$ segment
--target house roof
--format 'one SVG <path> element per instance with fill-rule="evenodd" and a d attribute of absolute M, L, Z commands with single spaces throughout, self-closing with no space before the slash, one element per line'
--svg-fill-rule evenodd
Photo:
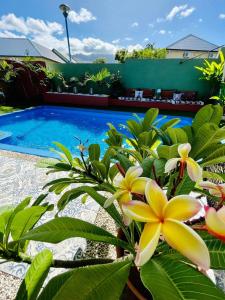
<path fill-rule="evenodd" d="M 219 46 L 209 42 L 194 35 L 190 34 L 168 46 L 167 47 L 168 50 L 183 50 L 202 51 L 213 51 L 217 52 L 219 47 Z"/>
<path fill-rule="evenodd" d="M 26 38 L 0 38 L 0 57 L 27 57 L 25 56 L 38 57 L 45 58 L 56 62 L 63 63 L 68 62 L 68 59 L 65 57 L 60 53 L 60 56 L 55 53 L 51 50 L 41 45 Z"/>

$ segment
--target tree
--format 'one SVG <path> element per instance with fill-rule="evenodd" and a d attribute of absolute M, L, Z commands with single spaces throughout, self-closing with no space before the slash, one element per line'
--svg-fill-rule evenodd
<path fill-rule="evenodd" d="M 93 62 L 95 64 L 103 64 L 107 63 L 107 59 L 103 57 L 98 57 L 100 58 L 96 58 Z"/>
<path fill-rule="evenodd" d="M 141 50 L 134 49 L 130 54 L 126 49 L 122 49 L 117 51 L 115 56 L 115 60 L 117 60 L 122 63 L 124 63 L 126 59 L 130 58 L 141 59 L 162 59 L 166 57 L 166 53 L 167 53 L 165 48 L 156 48 L 155 49 L 154 44 L 149 44 L 143 49 L 139 49 Z"/>
<path fill-rule="evenodd" d="M 128 50 L 124 49 L 121 49 L 117 50 L 117 51 L 115 55 L 115 60 L 119 61 L 120 63 L 124 63 L 126 59 L 128 54 Z"/>

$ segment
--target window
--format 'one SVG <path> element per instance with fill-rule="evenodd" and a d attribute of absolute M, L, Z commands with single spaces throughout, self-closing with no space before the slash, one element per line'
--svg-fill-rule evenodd
<path fill-rule="evenodd" d="M 209 52 L 208 57 L 209 58 L 214 59 L 212 58 L 217 58 L 217 53 L 215 52 Z"/>
<path fill-rule="evenodd" d="M 183 54 L 184 59 L 185 58 L 189 58 L 190 56 L 190 52 L 188 51 L 184 51 Z"/>

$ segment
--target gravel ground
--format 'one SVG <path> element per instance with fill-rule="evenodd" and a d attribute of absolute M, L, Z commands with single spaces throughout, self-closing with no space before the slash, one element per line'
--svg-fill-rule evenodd
<path fill-rule="evenodd" d="M 81 252 L 80 257 L 77 254 L 76 258 L 94 258 L 92 257 L 99 258 L 106 258 L 104 257 L 115 259 L 116 257 L 115 246 L 89 241 L 88 240 L 86 252 L 84 253 Z M 16 277 L 10 275 L 6 273 L 0 271 L 0 300 L 11 300 L 15 299 L 16 294 L 21 282 L 21 280 Z M 114 234 L 116 234 L 116 227 L 114 222 L 107 214 L 104 209 L 100 209 L 97 215 L 95 223 L 96 225 L 105 229 L 109 231 Z"/>
<path fill-rule="evenodd" d="M 16 294 L 18 289 L 21 282 L 21 280 L 16 277 L 0 271 L 0 300 L 10 300 L 15 299 Z"/>

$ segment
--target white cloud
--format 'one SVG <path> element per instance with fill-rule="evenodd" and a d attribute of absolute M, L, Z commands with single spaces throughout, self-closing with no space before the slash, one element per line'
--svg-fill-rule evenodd
<path fill-rule="evenodd" d="M 16 34 L 10 31 L 6 31 L 8 30 L 4 31 L 0 31 L 0 37 L 9 38 L 25 38 L 26 36 L 24 35 Z"/>
<path fill-rule="evenodd" d="M 176 15 L 178 15 L 181 11 L 186 9 L 188 5 L 186 4 L 184 5 L 176 6 L 175 5 L 166 17 L 166 20 L 172 21 Z"/>
<path fill-rule="evenodd" d="M 165 21 L 165 19 L 163 18 L 157 18 L 156 21 L 157 23 L 161 23 Z"/>
<path fill-rule="evenodd" d="M 163 30 L 163 29 L 159 31 L 159 34 L 164 35 L 166 34 L 166 30 Z"/>
<path fill-rule="evenodd" d="M 133 22 L 131 25 L 131 27 L 138 27 L 139 25 L 139 23 L 137 22 Z"/>
<path fill-rule="evenodd" d="M 135 44 L 133 45 L 129 45 L 127 48 L 128 52 L 132 52 L 134 50 L 138 50 L 143 49 L 143 46 L 139 44 Z"/>
<path fill-rule="evenodd" d="M 175 6 L 173 7 L 164 20 L 171 21 L 176 17 L 184 18 L 189 16 L 195 11 L 195 7 L 188 7 L 188 4 L 183 4 L 185 5 Z"/>
<path fill-rule="evenodd" d="M 221 13 L 219 16 L 220 19 L 225 19 L 225 13 Z"/>
<path fill-rule="evenodd" d="M 112 44 L 118 44 L 120 41 L 120 39 L 116 39 L 112 41 Z"/>
<path fill-rule="evenodd" d="M 149 38 L 146 38 L 142 41 L 147 42 L 149 41 Z"/>
<path fill-rule="evenodd" d="M 190 16 L 195 10 L 195 7 L 191 7 L 187 9 L 186 9 L 182 11 L 181 10 L 180 17 L 183 18 Z"/>
<path fill-rule="evenodd" d="M 27 37 L 27 38 L 51 49 L 55 48 L 62 53 L 67 54 L 68 50 L 66 37 L 61 24 L 56 22 L 50 22 L 39 19 L 35 19 L 30 17 L 26 18 L 17 17 L 17 16 L 11 13 L 0 17 L 0 37 Z M 115 40 L 111 42 L 104 41 L 98 38 L 88 37 L 81 39 L 76 38 L 71 36 L 70 41 L 71 47 L 71 51 L 73 55 L 79 54 L 88 55 L 97 55 L 113 55 L 119 49 L 124 47 L 120 39 Z M 143 45 L 137 44 L 132 44 L 127 46 L 128 51 L 132 51 L 135 49 L 141 49 Z M 127 37 L 123 40 L 130 41 L 133 39 L 131 37 Z"/>
<path fill-rule="evenodd" d="M 199 23 L 203 22 L 203 20 L 204 19 L 200 18 L 198 20 Z"/>
<path fill-rule="evenodd" d="M 27 19 L 21 18 L 23 17 L 18 17 L 12 13 L 11 13 L 7 15 L 3 15 L 0 19 L 0 30 L 3 31 L 9 31 L 18 32 L 22 34 L 28 35 L 29 34 L 54 34 L 52 33 L 62 34 L 63 32 L 63 26 L 60 24 L 56 22 L 46 22 L 40 19 L 36 19 L 29 17 Z"/>
<path fill-rule="evenodd" d="M 168 30 L 162 29 L 157 32 L 162 35 L 169 34 L 167 35 L 172 35 L 172 31 L 170 30 Z"/>
<path fill-rule="evenodd" d="M 125 40 L 126 41 L 130 41 L 134 39 L 130 37 L 125 37 L 124 41 Z"/>
<path fill-rule="evenodd" d="M 79 12 L 73 11 L 75 10 L 70 11 L 68 17 L 71 22 L 79 24 L 83 22 L 85 23 L 87 22 L 96 20 L 96 17 L 90 11 L 85 8 L 81 8 Z"/>

